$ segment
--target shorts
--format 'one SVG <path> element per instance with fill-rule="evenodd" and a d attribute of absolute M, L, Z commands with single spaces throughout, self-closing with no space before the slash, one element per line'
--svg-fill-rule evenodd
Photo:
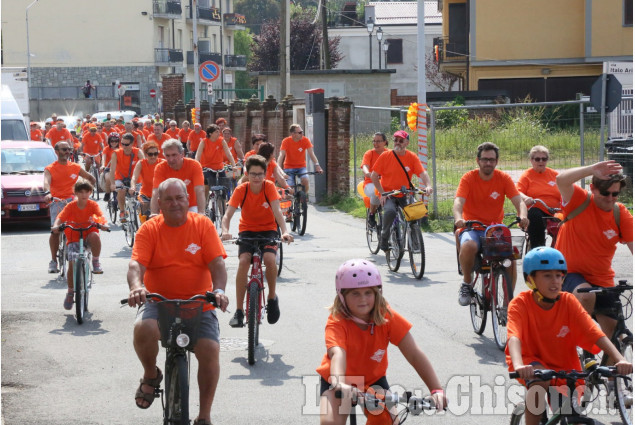
<path fill-rule="evenodd" d="M 68 261 L 76 261 L 79 255 L 79 242 L 72 242 L 67 244 L 66 251 L 66 256 Z M 86 253 L 86 249 L 90 252 L 90 245 L 87 240 L 84 240 L 84 249 Z"/>
<path fill-rule="evenodd" d="M 364 188 L 364 192 L 367 197 L 371 199 L 370 200 L 371 205 L 380 205 L 380 201 L 378 196 L 377 196 L 375 187 L 373 183 L 368 183 Z"/>
<path fill-rule="evenodd" d="M 117 190 L 123 189 L 125 185 L 125 187 L 129 188 L 131 182 L 129 178 L 124 178 L 126 179 L 116 180 L 115 181 L 115 186 Z"/>
<path fill-rule="evenodd" d="M 211 187 L 221 185 L 219 186 L 224 186 L 229 190 L 228 182 L 226 177 L 226 173 L 224 171 L 217 174 L 216 172 L 208 171 L 203 172 L 206 184 Z"/>
<path fill-rule="evenodd" d="M 147 203 L 151 202 L 151 197 L 149 197 L 143 194 L 140 194 L 139 197 L 140 201 L 146 203 Z"/>
<path fill-rule="evenodd" d="M 63 210 L 65 206 L 73 200 L 72 196 L 71 198 L 68 198 L 61 201 L 55 201 L 51 203 L 49 209 L 51 222 L 51 226 L 53 226 L 57 217 L 58 214 Z"/>
<path fill-rule="evenodd" d="M 596 295 L 596 299 L 594 313 L 598 313 L 607 316 L 616 320 L 618 319 L 616 312 L 612 311 L 614 304 L 619 298 L 619 293 L 599 293 L 594 295 Z M 564 280 L 562 288 L 563 291 L 572 293 L 577 287 L 583 283 L 588 283 L 595 288 L 600 288 L 600 286 L 592 284 L 585 279 L 584 276 L 578 273 L 567 273 Z"/>
<path fill-rule="evenodd" d="M 278 236 L 278 231 L 265 231 L 257 232 L 245 231 L 239 233 L 239 237 L 254 237 L 277 238 Z M 278 247 L 277 244 L 273 245 L 267 245 L 264 243 L 260 243 L 260 248 L 263 254 L 269 252 L 275 255 Z M 244 253 L 248 253 L 253 254 L 255 250 L 255 247 L 249 245 L 243 244 L 239 244 L 239 249 L 238 256 Z"/>
<path fill-rule="evenodd" d="M 460 245 L 462 245 L 468 241 L 472 241 L 476 242 L 479 252 L 481 249 L 481 239 L 485 234 L 485 230 L 466 230 L 461 233 L 459 237 Z"/>
<path fill-rule="evenodd" d="M 191 212 L 198 213 L 198 207 L 196 206 L 192 206 L 188 208 L 188 211 Z"/>
<path fill-rule="evenodd" d="M 217 318 L 215 310 L 203 311 L 198 330 L 198 338 L 203 338 L 212 340 L 219 343 L 220 332 Z M 135 321 L 136 324 L 141 321 L 150 319 L 154 320 L 158 320 L 158 304 L 154 302 L 148 302 L 139 307 Z"/>
<path fill-rule="evenodd" d="M 307 169 L 308 168 L 305 167 L 301 168 L 294 168 L 286 169 L 282 170 L 288 175 L 287 182 L 287 184 L 291 187 L 295 187 L 295 177 L 296 175 L 300 177 L 301 178 L 307 177 Z"/>
<path fill-rule="evenodd" d="M 380 386 L 378 387 L 382 388 L 387 391 L 389 390 L 389 385 L 385 376 L 384 376 L 371 385 L 369 386 L 371 387 L 375 387 Z M 320 395 L 323 395 L 323 393 L 331 388 L 330 384 L 322 377 L 321 376 L 320 385 Z"/>

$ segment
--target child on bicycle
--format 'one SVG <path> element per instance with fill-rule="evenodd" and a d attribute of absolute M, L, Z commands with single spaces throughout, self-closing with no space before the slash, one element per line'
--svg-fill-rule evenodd
<path fill-rule="evenodd" d="M 389 385 L 385 375 L 388 366 L 387 351 L 389 342 L 396 345 L 430 390 L 438 410 L 445 408 L 447 403 L 442 387 L 429 359 L 417 345 L 409 330 L 413 325 L 392 309 L 382 295 L 382 286 L 381 277 L 376 266 L 366 260 L 354 259 L 346 262 L 339 267 L 335 279 L 337 295 L 330 309 L 330 314 L 326 326 L 325 336 L 327 352 L 323 358 L 322 364 L 316 369 L 321 378 L 320 424 L 345 424 L 351 405 L 352 386 L 367 391 L 370 386 L 374 392 L 382 393 L 388 390 Z M 393 424 L 394 412 L 383 411 L 377 417 L 365 411 L 369 423 Z M 336 391 L 342 391 L 341 399 L 336 396 Z"/>
<path fill-rule="evenodd" d="M 565 258 L 558 250 L 548 247 L 538 247 L 527 253 L 523 262 L 523 271 L 526 283 L 531 290 L 522 292 L 511 301 L 508 308 L 508 341 L 506 349 L 506 360 L 510 371 L 516 371 L 519 375 L 519 381 L 528 387 L 525 416 L 527 425 L 538 424 L 545 407 L 544 396 L 550 382 L 540 381 L 532 381 L 534 369 L 549 369 L 557 371 L 582 369 L 575 346 L 580 346 L 588 351 L 598 353 L 600 348 L 614 361 L 619 374 L 632 374 L 632 364 L 627 362 L 596 324 L 573 295 L 562 291 L 562 286 L 567 269 Z M 531 390 L 535 386 L 543 387 L 543 392 L 537 387 Z"/>
<path fill-rule="evenodd" d="M 93 191 L 93 186 L 87 181 L 81 178 L 74 184 L 74 192 L 76 199 L 65 206 L 63 210 L 59 213 L 51 230 L 56 235 L 59 231 L 60 224 L 67 222 L 77 223 L 83 225 L 93 222 L 102 224 L 106 222 L 102 212 L 97 202 L 89 199 Z M 67 277 L 68 290 L 63 305 L 66 310 L 71 310 L 74 301 L 73 268 L 74 262 L 79 253 L 79 232 L 73 231 L 67 228 L 65 232 L 67 240 L 67 255 L 69 262 Z M 85 247 L 90 249 L 93 257 L 92 264 L 94 274 L 103 274 L 103 270 L 101 266 L 99 258 L 101 250 L 101 244 L 98 228 L 93 228 L 85 233 Z"/>

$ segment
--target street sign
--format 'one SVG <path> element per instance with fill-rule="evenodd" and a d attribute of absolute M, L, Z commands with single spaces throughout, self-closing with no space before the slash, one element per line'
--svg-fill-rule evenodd
<path fill-rule="evenodd" d="M 199 74 L 202 80 L 209 83 L 214 81 L 219 78 L 220 74 L 220 66 L 216 62 L 212 61 L 205 61 L 200 65 L 199 70 Z"/>
<path fill-rule="evenodd" d="M 119 85 L 117 91 L 118 89 L 118 92 L 119 96 L 123 96 L 125 93 L 127 89 L 126 85 Z"/>
<path fill-rule="evenodd" d="M 213 95 L 214 91 L 213 89 L 213 85 L 211 83 L 207 83 L 207 91 L 208 95 Z"/>
<path fill-rule="evenodd" d="M 153 89 L 151 89 L 150 92 L 150 96 L 151 98 L 155 98 L 156 94 L 156 91 Z"/>
<path fill-rule="evenodd" d="M 622 97 L 622 85 L 613 74 L 606 74 L 606 99 L 605 103 L 606 107 L 606 112 L 610 112 L 616 108 L 620 104 Z M 602 97 L 602 75 L 592 85 L 590 98 L 591 104 L 597 111 L 601 111 Z"/>

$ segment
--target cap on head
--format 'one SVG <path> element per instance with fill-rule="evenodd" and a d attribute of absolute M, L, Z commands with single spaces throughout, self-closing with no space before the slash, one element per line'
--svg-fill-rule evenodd
<path fill-rule="evenodd" d="M 409 135 L 406 131 L 402 130 L 397 130 L 393 135 L 393 137 L 398 137 L 407 140 L 409 140 Z"/>

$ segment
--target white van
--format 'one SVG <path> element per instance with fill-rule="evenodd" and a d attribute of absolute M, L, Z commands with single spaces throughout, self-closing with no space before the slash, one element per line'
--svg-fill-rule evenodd
<path fill-rule="evenodd" d="M 23 115 L 18 106 L 8 86 L 2 85 L 0 96 L 0 117 L 1 121 L 0 136 L 0 140 L 8 140 L 23 141 L 30 140 L 29 133 Z"/>

